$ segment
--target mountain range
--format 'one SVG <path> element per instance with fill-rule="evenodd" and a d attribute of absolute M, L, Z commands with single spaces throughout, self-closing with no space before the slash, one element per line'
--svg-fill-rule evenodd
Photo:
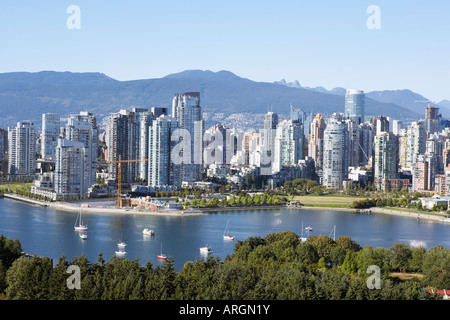
<path fill-rule="evenodd" d="M 229 71 L 187 70 L 160 78 L 125 81 L 119 81 L 101 73 L 83 73 L 44 71 L 32 73 L 26 72 L 0 73 L 0 128 L 10 126 L 21 120 L 32 120 L 40 128 L 42 113 L 55 112 L 64 117 L 82 111 L 89 111 L 101 119 L 110 113 L 133 107 L 142 107 L 146 108 L 157 106 L 170 108 L 174 93 L 194 91 L 200 92 L 201 104 L 204 112 L 211 115 L 220 114 L 224 117 L 235 114 L 250 114 L 259 115 L 272 111 L 287 115 L 291 106 L 302 109 L 306 112 L 321 113 L 325 116 L 335 112 L 344 112 L 344 88 L 338 88 L 328 91 L 323 88 L 302 88 L 298 82 L 293 86 L 279 82 L 259 82 L 240 77 Z M 420 95 L 408 90 L 370 92 L 366 94 L 366 115 L 377 116 L 390 116 L 397 119 L 412 120 L 423 118 L 426 103 L 419 104 L 412 100 L 428 100 Z M 444 102 L 442 108 L 447 112 L 450 105 Z"/>
<path fill-rule="evenodd" d="M 380 102 L 391 103 L 401 106 L 421 115 L 424 115 L 425 109 L 429 102 L 431 101 L 423 96 L 408 89 L 403 89 L 401 90 L 393 90 L 373 91 L 365 93 L 366 97 Z M 321 86 L 315 87 L 302 87 L 298 81 L 288 82 L 284 79 L 280 81 L 276 81 L 273 83 L 282 84 L 291 87 L 302 88 L 319 92 L 345 96 L 346 88 L 338 87 L 328 90 Z M 443 100 L 437 103 L 431 102 L 437 107 L 440 108 L 440 112 L 442 116 L 447 118 L 450 117 L 450 100 Z"/>

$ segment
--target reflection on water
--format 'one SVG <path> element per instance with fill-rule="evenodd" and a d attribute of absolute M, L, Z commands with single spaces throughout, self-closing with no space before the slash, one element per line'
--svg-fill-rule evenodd
<path fill-rule="evenodd" d="M 244 240 L 251 236 L 265 237 L 267 234 L 290 230 L 301 236 L 303 227 L 312 226 L 313 230 L 310 235 L 331 235 L 334 228 L 336 237 L 349 236 L 362 246 L 367 245 L 390 248 L 394 242 L 400 242 L 413 246 L 423 246 L 427 249 L 440 244 L 446 247 L 450 247 L 449 233 L 450 225 L 422 220 L 378 214 L 359 214 L 342 211 L 289 209 L 235 210 L 222 211 L 200 216 L 182 217 L 123 214 L 87 213 L 83 214 L 83 222 L 89 226 L 86 240 L 80 239 L 78 231 L 74 230 L 74 225 L 78 212 L 69 212 L 34 206 L 8 199 L 0 199 L 0 233 L 11 239 L 19 239 L 25 252 L 53 258 L 55 262 L 63 254 L 69 262 L 76 256 L 85 254 L 91 262 L 95 262 L 100 252 L 107 261 L 115 254 L 119 240 L 127 243 L 127 258 L 131 260 L 137 258 L 142 265 L 148 261 L 155 265 L 162 263 L 157 257 L 160 252 L 162 243 L 164 253 L 175 260 L 177 270 L 181 269 L 184 263 L 202 257 L 199 248 L 208 244 L 212 249 L 211 255 L 225 258 L 227 254 L 232 254 L 236 240 Z M 223 234 L 228 221 L 227 232 L 236 237 L 233 241 L 223 240 Z M 154 236 L 146 236 L 142 232 L 145 227 L 155 231 Z M 303 236 L 307 236 L 307 232 L 303 229 Z"/>

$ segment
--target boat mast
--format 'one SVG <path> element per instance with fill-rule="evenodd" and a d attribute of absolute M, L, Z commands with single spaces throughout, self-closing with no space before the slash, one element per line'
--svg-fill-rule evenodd
<path fill-rule="evenodd" d="M 331 237 L 332 233 L 333 235 L 333 240 L 335 241 L 336 240 L 335 237 L 336 226 L 335 224 L 329 236 Z"/>

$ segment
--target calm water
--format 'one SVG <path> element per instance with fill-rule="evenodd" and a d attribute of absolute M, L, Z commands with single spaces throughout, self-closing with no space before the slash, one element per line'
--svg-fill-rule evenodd
<path fill-rule="evenodd" d="M 106 261 L 112 257 L 117 249 L 117 243 L 121 240 L 127 243 L 127 259 L 138 259 L 143 266 L 148 260 L 154 265 L 161 263 L 156 259 L 162 247 L 162 252 L 176 260 L 176 269 L 180 270 L 186 261 L 191 261 L 202 257 L 198 249 L 206 244 L 212 247 L 214 256 L 224 258 L 228 254 L 232 254 L 236 240 L 244 240 L 251 236 L 265 236 L 270 233 L 291 230 L 301 236 L 302 222 L 304 227 L 309 226 L 314 228 L 310 235 L 330 235 L 336 225 L 336 238 L 340 236 L 349 236 L 363 246 L 367 244 L 377 247 L 390 247 L 395 241 L 413 245 L 422 245 L 427 249 L 440 244 L 450 249 L 450 225 L 422 220 L 378 214 L 358 214 L 342 211 L 291 209 L 230 210 L 199 216 L 175 217 L 123 214 L 102 214 L 83 213 L 83 221 L 88 225 L 87 240 L 79 239 L 79 232 L 73 229 L 78 213 L 57 210 L 35 206 L 8 199 L 0 199 L 0 233 L 11 239 L 19 239 L 25 252 L 53 258 L 55 262 L 63 253 L 69 262 L 75 256 L 86 255 L 90 262 L 95 262 L 101 252 Z M 229 232 L 235 236 L 235 241 L 224 241 L 222 236 L 228 220 Z M 145 228 L 153 229 L 156 234 L 152 237 L 144 236 L 141 231 Z M 305 231 L 302 236 L 307 236 Z"/>

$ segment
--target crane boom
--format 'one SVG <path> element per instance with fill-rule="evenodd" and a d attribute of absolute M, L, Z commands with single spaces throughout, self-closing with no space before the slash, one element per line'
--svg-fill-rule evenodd
<path fill-rule="evenodd" d="M 117 164 L 118 174 L 118 188 L 117 186 L 118 194 L 117 205 L 118 207 L 122 207 L 121 196 L 121 165 L 122 163 L 135 162 L 147 161 L 151 161 L 151 159 L 135 159 L 125 160 L 121 160 L 121 156 L 119 153 L 119 159 L 116 161 L 106 161 L 106 163 L 111 164 Z"/>

